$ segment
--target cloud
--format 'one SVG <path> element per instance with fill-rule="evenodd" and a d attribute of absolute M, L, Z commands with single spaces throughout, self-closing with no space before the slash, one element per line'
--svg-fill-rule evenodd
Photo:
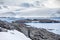
<path fill-rule="evenodd" d="M 48 0 L 43 4 L 48 8 L 60 8 L 60 0 Z"/>
<path fill-rule="evenodd" d="M 60 6 L 60 0 L 58 0 L 55 1 L 57 4 L 58 5 Z"/>
<path fill-rule="evenodd" d="M 39 1 L 41 5 L 42 2 L 43 4 L 42 3 L 43 7 L 46 6 L 44 7 L 51 8 L 60 8 L 60 0 L 0 0 L 0 2 L 5 2 L 5 4 L 12 5 L 20 5 L 20 4 L 25 2 L 35 4 L 35 1 Z"/>

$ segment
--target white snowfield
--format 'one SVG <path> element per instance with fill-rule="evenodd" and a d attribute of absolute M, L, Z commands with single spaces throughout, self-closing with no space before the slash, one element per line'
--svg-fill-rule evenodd
<path fill-rule="evenodd" d="M 43 17 L 59 17 L 60 16 L 57 12 L 59 11 L 58 7 L 57 9 L 55 9 L 43 8 L 29 8 L 25 10 L 22 10 L 18 13 L 17 11 L 16 17 L 24 16 L 27 17 L 35 16 L 40 17 L 38 16 Z"/>
<path fill-rule="evenodd" d="M 10 30 L 12 31 L 4 32 L 0 32 L 0 40 L 31 40 L 31 39 L 27 37 L 22 33 L 16 30 Z"/>
<path fill-rule="evenodd" d="M 59 17 L 60 16 L 59 13 L 57 13 L 60 9 L 58 8 L 54 9 L 46 8 L 32 8 L 34 7 L 27 8 L 16 6 L 6 6 L 9 8 L 4 8 L 0 9 L 0 17 L 17 17 L 17 18 L 20 17 L 33 17 L 31 16 L 36 17 L 36 16 L 39 17 Z M 3 16 L 3 14 L 4 14 L 4 15 Z M 8 16 L 6 16 L 6 15 L 7 15 Z"/>
<path fill-rule="evenodd" d="M 9 12 L 16 11 L 14 10 L 21 9 L 19 10 L 25 9 L 25 8 L 17 6 L 13 6 L 7 5 L 0 5 L 0 15 L 2 13 Z"/>

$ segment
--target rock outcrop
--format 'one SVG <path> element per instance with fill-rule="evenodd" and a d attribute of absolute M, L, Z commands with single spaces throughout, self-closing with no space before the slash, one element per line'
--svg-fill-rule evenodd
<path fill-rule="evenodd" d="M 33 40 L 60 40 L 60 35 L 55 34 L 46 30 L 47 29 L 39 28 L 33 28 L 32 26 L 28 27 L 27 26 L 26 24 L 17 24 L 15 23 L 16 28 L 19 32 L 20 31 L 25 34 L 25 35 Z"/>
<path fill-rule="evenodd" d="M 37 23 L 60 23 L 60 21 L 55 20 L 45 19 L 32 19 L 34 20 L 30 19 L 26 19 L 22 20 L 17 20 L 12 22 L 16 23 L 14 22 L 19 23 L 34 23 L 32 22 Z"/>
<path fill-rule="evenodd" d="M 60 40 L 60 35 L 56 34 L 50 32 L 45 29 L 41 28 L 33 28 L 33 27 L 29 25 L 31 27 L 27 27 L 27 25 L 23 23 L 11 23 L 5 22 L 0 20 L 0 32 L 3 31 L 3 32 L 7 30 L 7 29 L 10 30 L 14 30 L 15 29 L 23 33 L 24 34 L 28 37 L 32 39 L 33 40 Z"/>
<path fill-rule="evenodd" d="M 5 21 L 1 21 L 0 19 L 0 26 L 1 28 L 10 29 L 8 30 L 14 29 L 14 28 L 13 24 L 9 23 Z"/>

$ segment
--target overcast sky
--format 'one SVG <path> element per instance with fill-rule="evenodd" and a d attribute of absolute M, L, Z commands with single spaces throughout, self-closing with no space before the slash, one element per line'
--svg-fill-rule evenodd
<path fill-rule="evenodd" d="M 36 1 L 36 0 L 0 0 L 1 1 L 7 3 L 7 4 L 10 3 L 10 4 L 19 4 L 24 2 L 33 2 L 33 1 Z M 39 0 L 41 3 L 43 0 Z M 38 0 L 37 0 L 38 1 Z"/>
<path fill-rule="evenodd" d="M 30 3 L 31 2 L 38 1 L 43 2 L 43 3 L 46 7 L 53 8 L 55 7 L 60 8 L 60 0 L 0 0 L 1 1 L 5 2 L 6 4 L 13 5 L 17 5 L 15 4 L 20 5 L 20 3 L 26 2 Z"/>
<path fill-rule="evenodd" d="M 42 4 L 44 4 L 44 7 L 46 7 L 46 8 L 52 8 L 53 9 L 53 8 L 58 8 L 59 9 L 60 8 L 60 0 L 0 0 L 0 2 L 5 2 L 5 4 L 8 4 L 8 5 L 20 5 L 21 3 L 28 2 L 28 3 L 32 3 L 35 4 L 34 1 L 40 1 L 41 3 L 40 4 L 42 3 Z M 29 12 L 28 11 L 27 12 L 25 11 L 23 14 L 21 13 L 19 16 L 21 15 L 30 15 L 31 16 L 32 15 L 33 16 L 33 15 L 36 16 L 37 15 L 38 16 L 39 15 L 40 16 L 41 14 L 39 14 L 39 13 L 45 12 L 43 11 L 44 9 L 43 10 L 38 10 L 39 11 L 39 13 L 37 14 L 37 13 L 35 13 L 36 12 L 36 10 L 32 9 L 34 11 L 33 12 L 30 9 Z M 45 15 L 45 16 L 50 16 L 48 14 L 46 14 L 47 13 L 45 10 L 46 13 L 44 13 L 42 14 L 44 16 Z M 32 13 L 34 12 L 34 14 L 32 15 Z M 40 12 L 40 11 L 42 11 L 42 12 Z M 25 14 L 25 12 L 27 13 Z M 28 13 L 30 13 L 28 14 Z M 18 16 L 18 15 L 17 16 Z M 58 15 L 57 16 L 58 16 Z"/>

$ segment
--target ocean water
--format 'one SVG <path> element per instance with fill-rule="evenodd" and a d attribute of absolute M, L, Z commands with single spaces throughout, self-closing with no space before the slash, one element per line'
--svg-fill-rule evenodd
<path fill-rule="evenodd" d="M 60 23 L 26 23 L 27 25 L 31 25 L 32 27 L 41 28 L 47 29 L 47 30 L 56 34 L 60 34 Z"/>
<path fill-rule="evenodd" d="M 49 30 L 48 31 L 58 34 L 60 34 L 60 23 L 25 23 L 28 25 L 33 26 L 31 27 L 42 28 Z M 0 20 L 10 22 L 17 20 L 21 20 L 25 18 L 0 18 Z M 60 18 L 51 18 L 51 19 L 60 21 Z"/>

